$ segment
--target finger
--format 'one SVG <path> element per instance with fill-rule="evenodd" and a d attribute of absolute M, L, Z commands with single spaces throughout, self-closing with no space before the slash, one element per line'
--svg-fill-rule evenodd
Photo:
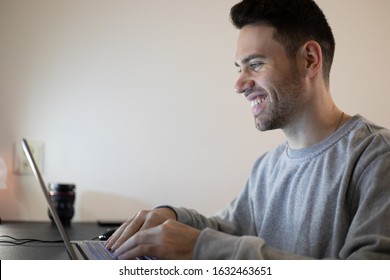
<path fill-rule="evenodd" d="M 126 222 L 120 226 L 108 239 L 105 243 L 105 245 L 107 249 L 111 249 L 112 245 L 116 242 L 119 237 L 123 232 L 127 226 L 128 224 L 128 222 Z"/>
<path fill-rule="evenodd" d="M 154 252 L 158 250 L 154 250 L 155 246 L 156 245 L 148 244 L 146 245 L 140 245 L 136 247 L 131 250 L 126 251 L 117 257 L 118 260 L 124 260 L 145 259 L 163 259 L 160 257 L 155 257 L 158 255 Z"/>
<path fill-rule="evenodd" d="M 152 228 L 144 230 L 138 232 L 121 245 L 119 248 L 114 251 L 114 255 L 119 258 L 124 259 L 133 259 L 137 257 L 146 256 L 155 256 L 155 250 L 158 246 L 158 242 L 159 238 L 158 230 L 155 228 Z"/>
<path fill-rule="evenodd" d="M 117 241 L 125 234 L 126 235 L 130 234 L 128 227 L 131 227 L 131 223 L 132 224 L 134 219 L 136 218 L 137 214 L 130 218 L 118 228 L 110 238 L 106 241 L 105 245 L 107 249 L 112 249 L 112 248 Z"/>
<path fill-rule="evenodd" d="M 133 216 L 125 221 L 108 239 L 105 243 L 106 248 L 111 249 L 112 246 L 123 233 L 128 225 L 131 223 L 135 216 Z"/>
<path fill-rule="evenodd" d="M 165 222 L 166 220 L 166 218 L 161 216 L 158 212 L 154 211 L 151 211 L 146 214 L 144 223 L 143 224 L 139 230 L 144 230 L 150 228 L 155 227 Z"/>
<path fill-rule="evenodd" d="M 124 242 L 130 238 L 138 231 L 139 227 L 137 224 L 138 223 L 130 223 L 123 231 L 114 241 L 113 239 L 111 244 L 112 244 L 110 249 L 114 251 L 120 247 Z"/>
<path fill-rule="evenodd" d="M 126 226 L 124 226 L 122 231 L 118 233 L 118 235 L 112 240 L 111 244 L 112 244 L 110 249 L 114 251 L 120 247 L 124 242 L 130 238 L 141 229 L 145 222 L 145 220 L 149 211 L 140 211 L 128 222 Z"/>

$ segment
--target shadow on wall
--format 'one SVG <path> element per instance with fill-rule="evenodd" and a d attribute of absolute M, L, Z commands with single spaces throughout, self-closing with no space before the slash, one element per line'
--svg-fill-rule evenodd
<path fill-rule="evenodd" d="M 83 192 L 79 196 L 76 192 L 76 207 L 75 220 L 82 221 L 115 221 L 122 222 L 142 209 L 149 209 L 152 207 L 145 202 L 134 200 L 133 198 L 122 195 L 100 192 Z M 112 203 L 107 204 L 108 201 Z"/>

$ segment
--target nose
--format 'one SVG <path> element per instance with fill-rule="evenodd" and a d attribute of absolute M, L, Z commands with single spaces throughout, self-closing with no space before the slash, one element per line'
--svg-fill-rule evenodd
<path fill-rule="evenodd" d="M 253 89 L 255 85 L 255 81 L 245 73 L 243 72 L 242 72 L 237 80 L 234 88 L 235 92 L 239 94 L 248 92 Z"/>

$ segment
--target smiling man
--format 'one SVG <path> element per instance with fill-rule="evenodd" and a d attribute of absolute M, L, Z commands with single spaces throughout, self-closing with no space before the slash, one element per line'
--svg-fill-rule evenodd
<path fill-rule="evenodd" d="M 333 59 L 335 44 L 332 32 L 323 13 L 313 0 L 243 0 L 231 9 L 231 19 L 239 31 L 235 64 L 240 71 L 235 87 L 236 92 L 247 98 L 251 106 L 257 129 L 261 131 L 281 129 L 286 137 L 286 141 L 260 157 L 255 163 L 247 183 L 239 196 L 232 201 L 226 209 L 211 217 L 206 217 L 193 210 L 174 207 L 161 207 L 148 211 L 141 211 L 122 225 L 106 244 L 121 259 L 131 259 L 140 256 L 151 256 L 161 259 L 390 259 L 390 132 L 359 115 L 350 116 L 338 108 L 332 99 L 329 87 L 330 71 Z"/>

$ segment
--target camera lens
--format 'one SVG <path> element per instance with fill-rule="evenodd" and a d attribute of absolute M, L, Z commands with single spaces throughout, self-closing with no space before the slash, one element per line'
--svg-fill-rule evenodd
<path fill-rule="evenodd" d="M 63 225 L 66 226 L 70 225 L 71 220 L 74 215 L 74 211 L 75 191 L 75 184 L 53 183 L 49 183 L 49 193 L 54 205 L 54 207 Z M 49 210 L 49 216 L 53 224 L 54 220 Z"/>

